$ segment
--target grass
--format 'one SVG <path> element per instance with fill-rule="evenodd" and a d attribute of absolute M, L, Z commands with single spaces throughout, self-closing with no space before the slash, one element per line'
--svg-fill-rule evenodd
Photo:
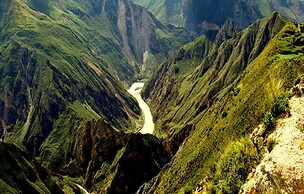
<path fill-rule="evenodd" d="M 1 4 L 0 10 L 12 10 L 8 13 L 1 11 L 0 25 L 7 23 L 0 38 L 0 87 L 3 95 L 9 94 L 10 101 L 7 110 L 11 116 L 4 118 L 9 129 L 4 140 L 14 142 L 27 149 L 32 153 L 46 161 L 47 166 L 55 165 L 59 168 L 65 168 L 70 162 L 67 156 L 68 149 L 77 130 L 81 131 L 85 127 L 84 123 L 90 120 L 106 120 L 119 130 L 134 131 L 136 126 L 133 121 L 139 114 L 139 109 L 135 102 L 127 92 L 119 81 L 129 79 L 134 76 L 134 68 L 126 58 L 120 47 L 118 36 L 110 22 L 103 16 L 84 18 L 77 16 L 82 12 L 88 13 L 90 9 L 87 1 L 80 1 L 76 4 L 72 1 L 59 2 L 39 5 L 38 1 L 33 1 L 31 6 L 20 0 L 13 0 L 11 6 L 9 1 Z M 80 10 L 75 14 L 65 9 L 68 4 L 70 8 L 77 6 Z M 101 23 L 110 26 L 98 26 L 99 19 L 104 19 Z M 35 11 L 43 8 L 43 13 Z M 7 101 L 2 97 L 0 103 Z M 50 9 L 46 10 L 47 5 Z"/>
<path fill-rule="evenodd" d="M 260 157 L 255 148 L 250 138 L 246 137 L 239 140 L 240 141 L 235 141 L 228 144 L 223 153 L 219 159 L 216 163 L 212 170 L 216 171 L 210 181 L 206 180 L 207 182 L 207 192 L 214 193 L 238 193 L 241 186 L 246 182 L 247 176 L 251 171 L 259 163 Z"/>
<path fill-rule="evenodd" d="M 87 104 L 83 104 L 78 101 L 74 101 L 71 105 L 70 103 L 71 110 L 72 108 L 79 116 L 80 117 L 86 118 L 89 119 L 99 120 L 101 118 L 100 115 L 99 115 Z"/>
<path fill-rule="evenodd" d="M 272 109 L 273 113 L 280 111 L 286 104 L 286 97 L 281 95 L 292 87 L 299 76 L 303 74 L 304 70 L 302 63 L 304 59 L 302 55 L 289 59 L 280 59 L 272 60 L 274 55 L 279 54 L 289 49 L 286 45 L 295 37 L 287 30 L 297 31 L 298 25 L 291 22 L 286 23 L 278 21 L 278 26 L 274 26 L 273 39 L 266 45 L 261 54 L 257 55 L 240 74 L 235 77 L 232 71 L 223 73 L 216 71 L 215 67 L 211 67 L 203 74 L 199 78 L 200 69 L 193 70 L 192 76 L 197 79 L 188 78 L 178 87 L 187 87 L 178 89 L 180 97 L 171 99 L 171 103 L 165 111 L 165 116 L 162 123 L 156 126 L 163 126 L 158 133 L 162 136 L 168 137 L 174 140 L 174 136 L 171 132 L 178 135 L 185 123 L 192 123 L 196 126 L 187 138 L 175 156 L 170 167 L 162 172 L 161 181 L 158 186 L 156 192 L 163 193 L 180 193 L 184 192 L 190 188 L 195 188 L 201 180 L 206 180 L 206 184 L 218 191 L 236 191 L 244 182 L 248 171 L 238 177 L 235 175 L 227 175 L 229 178 L 219 176 L 226 170 L 226 165 L 231 166 L 229 162 L 237 163 L 241 161 L 243 169 L 247 166 L 253 167 L 255 163 L 242 163 L 248 160 L 251 156 L 242 145 L 237 153 L 246 153 L 242 156 L 229 160 L 234 151 L 229 151 L 225 160 L 222 153 L 226 153 L 225 148 L 231 146 L 230 142 L 242 142 L 249 145 L 249 140 L 244 141 L 253 128 L 262 121 L 264 113 Z M 223 70 L 227 68 L 232 69 L 236 67 L 230 66 L 239 58 L 232 53 L 231 55 L 233 60 L 227 60 L 222 67 L 216 57 L 214 63 L 218 64 L 217 68 L 222 68 Z M 240 40 L 246 42 L 250 36 L 250 30 L 246 30 L 244 34 L 238 34 L 236 38 L 243 36 Z M 292 54 L 295 51 L 300 53 L 301 45 L 292 47 Z M 263 29 L 267 20 L 262 20 L 259 29 Z M 180 104 L 175 101 L 181 99 L 182 96 L 184 100 Z M 212 166 L 219 161 L 223 162 L 216 167 Z M 204 94 L 214 94 L 212 99 Z M 233 39 L 224 44 L 235 43 Z M 241 88 L 237 92 L 233 92 L 235 88 Z M 238 55 L 242 55 L 242 51 L 237 51 Z M 257 159 L 258 155 L 254 154 L 252 156 Z M 224 61 L 225 56 L 219 54 Z M 197 111 L 200 107 L 204 108 L 200 111 Z M 285 26 L 280 31 L 280 26 Z M 163 121 L 168 121 L 165 125 Z M 221 53 L 221 47 L 218 53 Z M 200 67 L 202 69 L 203 62 Z M 229 83 L 229 79 L 233 80 Z"/>
<path fill-rule="evenodd" d="M 0 191 L 3 193 L 20 193 L 20 191 L 27 192 L 47 193 L 58 192 L 58 187 L 52 179 L 50 174 L 43 168 L 32 158 L 15 145 L 11 144 L 1 143 L 0 148 L 1 162 L 2 166 L 0 169 L 1 173 L 0 178 Z"/>

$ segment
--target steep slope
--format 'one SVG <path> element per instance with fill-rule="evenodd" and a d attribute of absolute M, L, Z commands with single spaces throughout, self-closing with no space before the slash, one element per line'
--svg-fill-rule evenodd
<path fill-rule="evenodd" d="M 181 26 L 199 33 L 210 30 L 218 29 L 218 26 L 222 25 L 227 19 L 232 19 L 238 27 L 247 27 L 252 22 L 261 17 L 270 15 L 274 11 L 279 11 L 287 18 L 302 22 L 304 21 L 303 13 L 304 9 L 303 1 L 299 0 L 289 1 L 291 0 L 260 0 L 256 1 L 248 0 L 216 0 L 212 1 L 208 0 L 185 0 L 181 1 L 163 0 L 154 1 L 148 0 L 132 0 L 135 2 L 145 7 L 150 11 L 161 21 L 169 23 L 177 26 Z"/>
<path fill-rule="evenodd" d="M 52 133 L 61 134 L 77 130 L 74 125 L 81 127 L 80 123 L 89 120 L 103 119 L 121 130 L 133 125 L 130 121 L 136 118 L 139 113 L 139 109 L 132 97 L 128 94 L 118 82 L 117 78 L 110 74 L 111 68 L 106 69 L 106 62 L 94 55 L 86 45 L 84 37 L 80 38 L 82 34 L 74 33 L 72 28 L 66 27 L 62 23 L 32 9 L 24 1 L 9 1 L 4 13 L 3 22 L 7 24 L 3 29 L 1 35 L 1 60 L 0 64 L 1 72 L 0 84 L 1 90 L 1 112 L 1 132 L 5 141 L 14 142 L 24 146 L 35 155 L 41 154 L 40 146 Z M 73 118 L 69 122 L 63 120 Z M 61 139 L 57 135 L 55 139 Z M 56 151 L 51 154 L 56 155 Z"/>
<path fill-rule="evenodd" d="M 169 53 L 192 39 L 192 36 L 183 29 L 170 26 L 165 26 L 155 19 L 154 16 L 145 9 L 139 6 L 134 5 L 130 0 L 124 1 L 118 0 L 112 1 L 108 0 L 94 1 L 84 0 L 78 1 L 70 0 L 66 0 L 61 2 L 50 2 L 49 4 L 61 10 L 63 9 L 64 13 L 68 15 L 68 19 L 70 19 L 78 26 L 79 30 L 83 30 L 84 26 L 82 25 L 87 25 L 90 27 L 84 35 L 88 32 L 89 39 L 99 40 L 98 35 L 100 32 L 107 41 L 112 41 L 118 49 L 123 48 L 123 53 L 127 58 L 129 63 L 133 65 L 136 71 L 150 71 L 162 60 L 169 56 Z M 98 54 L 102 54 L 111 52 L 112 48 L 108 47 L 102 49 L 98 44 L 94 44 L 99 48 L 94 51 Z M 113 56 L 110 58 L 106 58 L 109 60 L 110 64 L 116 62 L 120 56 Z M 121 66 L 122 73 L 127 70 L 125 66 Z M 54 11 L 51 11 L 52 16 L 61 18 L 61 15 L 54 16 Z"/>
<path fill-rule="evenodd" d="M 249 175 L 249 179 L 242 188 L 242 193 L 303 193 L 304 189 L 304 173 L 303 162 L 304 152 L 303 148 L 304 144 L 303 123 L 303 101 L 302 93 L 303 83 L 303 79 L 299 85 L 298 84 L 300 91 L 299 96 L 293 96 L 289 101 L 290 116 L 286 118 L 282 118 L 277 121 L 274 131 L 267 138 L 268 142 L 273 142 L 267 144 L 270 152 L 266 154 L 262 161 L 253 172 Z"/>
<path fill-rule="evenodd" d="M 153 53 L 154 57 L 165 58 L 170 48 L 183 43 L 178 39 L 183 37 L 184 30 L 164 26 L 155 20 L 145 9 L 135 6 L 128 1 L 92 1 L 88 0 L 42 1 L 4 0 L 0 6 L 0 131 L 2 141 L 14 143 L 25 149 L 40 160 L 45 167 L 59 174 L 73 177 L 89 189 L 98 192 L 103 189 L 113 192 L 120 182 L 125 182 L 123 192 L 131 193 L 158 173 L 162 166 L 170 160 L 170 156 L 157 138 L 138 134 L 130 134 L 138 128 L 140 111 L 135 99 L 122 87 L 134 78 L 141 59 L 133 54 L 147 51 Z M 133 169 L 141 166 L 137 163 L 129 165 L 129 160 L 142 161 L 141 171 L 135 177 L 122 175 L 130 173 L 129 168 Z M 102 166 L 106 174 L 101 175 L 98 171 L 104 163 L 109 167 Z M 119 23 L 125 23 L 128 29 L 122 32 Z M 95 185 L 104 181 L 111 185 L 95 187 Z M 129 21 L 131 14 L 140 16 Z M 146 45 L 144 50 L 133 45 Z M 146 148 L 151 154 L 145 152 L 140 148 Z M 131 48 L 131 53 L 127 53 L 126 47 Z M 17 192 L 25 189 L 16 187 Z M 171 37 L 179 34 L 177 39 Z M 124 153 L 119 157 L 115 157 L 120 153 Z M 125 8 L 125 13 L 119 11 Z M 124 45 L 125 38 L 129 40 Z M 140 42 L 147 40 L 147 44 Z M 137 31 L 142 31 L 140 36 Z"/>
<path fill-rule="evenodd" d="M 153 193 L 179 193 L 193 191 L 198 185 L 209 192 L 223 192 L 236 193 L 244 183 L 248 174 L 257 164 L 260 159 L 259 154 L 248 136 L 255 126 L 262 120 L 263 116 L 272 106 L 280 94 L 292 87 L 298 77 L 302 74 L 304 69 L 302 63 L 304 59 L 302 55 L 303 26 L 292 22 L 286 22 L 280 14 L 276 13 L 272 16 L 256 22 L 243 31 L 235 34 L 232 38 L 222 43 L 218 50 L 210 51 L 209 55 L 198 65 L 187 74 L 183 75 L 176 71 L 182 64 L 186 65 L 190 62 L 173 63 L 177 59 L 175 55 L 162 66 L 158 72 L 165 70 L 164 77 L 157 72 L 148 85 L 143 96 L 148 99 L 155 117 L 157 129 L 157 135 L 162 138 L 166 146 L 172 153 L 176 153 L 169 165 L 161 171 L 160 176 L 141 188 L 140 193 L 146 193 L 149 189 Z M 188 55 L 181 55 L 181 59 Z"/>
<path fill-rule="evenodd" d="M 0 192 L 3 193 L 20 193 L 59 193 L 57 194 L 64 193 L 61 189 L 59 185 L 55 182 L 55 177 L 50 174 L 47 170 L 42 167 L 27 154 L 17 147 L 11 144 L 0 143 L 0 161 L 1 165 L 0 170 Z"/>
<path fill-rule="evenodd" d="M 111 134 L 111 138 L 104 136 L 108 140 L 108 144 L 114 141 L 121 141 L 121 144 L 115 155 L 109 156 L 115 152 L 109 152 L 107 148 L 113 149 L 115 147 L 99 147 L 98 152 L 108 153 L 108 155 L 103 154 L 93 154 L 94 157 L 98 156 L 98 158 L 93 159 L 87 171 L 86 182 L 87 186 L 92 189 L 96 193 L 120 193 L 129 194 L 135 193 L 138 188 L 144 183 L 156 176 L 163 166 L 170 161 L 170 156 L 161 143 L 157 138 L 151 135 L 133 134 L 116 134 L 115 140 Z M 111 132 L 107 134 L 108 136 Z"/>

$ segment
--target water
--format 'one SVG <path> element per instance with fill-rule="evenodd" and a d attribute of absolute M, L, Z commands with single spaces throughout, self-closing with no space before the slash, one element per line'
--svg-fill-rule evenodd
<path fill-rule="evenodd" d="M 140 129 L 140 133 L 147 134 L 153 134 L 154 128 L 154 124 L 153 119 L 149 106 L 145 103 L 140 94 L 141 91 L 144 85 L 144 83 L 140 82 L 134 82 L 128 91 L 137 101 L 144 115 L 144 124 L 141 130 Z"/>

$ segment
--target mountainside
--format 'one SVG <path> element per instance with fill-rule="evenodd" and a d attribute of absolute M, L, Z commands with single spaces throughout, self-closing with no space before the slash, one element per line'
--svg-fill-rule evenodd
<path fill-rule="evenodd" d="M 54 193 L 63 194 L 64 192 L 56 182 L 55 177 L 50 174 L 46 169 L 42 167 L 36 162 L 30 156 L 14 145 L 0 142 L 0 164 L 1 162 L 0 171 L 0 189 L 1 193 L 20 193 L 21 190 L 23 194 L 24 193 Z"/>
<path fill-rule="evenodd" d="M 107 63 L 93 52 L 86 45 L 86 39 L 81 36 L 81 32 L 74 32 L 72 27 L 68 27 L 46 15 L 35 11 L 23 1 L 7 1 L 7 7 L 3 7 L 1 20 L 3 25 L 1 36 L 1 56 L 0 67 L 1 71 L 0 86 L 1 133 L 4 141 L 16 143 L 23 146 L 33 154 L 38 155 L 42 152 L 40 147 L 45 140 L 53 136 L 57 139 L 63 138 L 80 128 L 88 120 L 94 120 L 103 119 L 121 130 L 133 125 L 130 121 L 135 119 L 139 113 L 139 109 L 132 97 L 128 94 L 118 82 L 117 77 L 110 74 L 113 69 L 106 67 Z M 121 60 L 125 63 L 124 68 L 128 68 L 127 61 Z M 56 149 L 51 153 L 58 157 Z M 63 145 L 64 142 L 55 142 Z M 52 148 L 56 145 L 48 145 Z"/>
<path fill-rule="evenodd" d="M 238 27 L 245 28 L 254 21 L 259 18 L 270 15 L 274 11 L 279 11 L 287 18 L 301 22 L 304 22 L 303 10 L 304 12 L 304 2 L 301 0 L 260 0 L 256 1 L 250 0 L 212 0 L 214 1 L 206 0 L 181 0 L 177 1 L 167 0 L 159 0 L 155 1 L 147 0 L 132 0 L 136 3 L 145 7 L 155 15 L 160 21 L 172 24 L 176 26 L 181 26 L 199 33 L 211 30 L 217 29 L 228 19 L 232 19 Z"/>
<path fill-rule="evenodd" d="M 131 81 L 143 66 L 140 66 L 144 59 L 156 62 L 166 57 L 169 52 L 186 41 L 190 39 L 183 29 L 178 29 L 171 26 L 164 26 L 143 8 L 134 5 L 129 1 L 93 1 L 87 0 L 43 1 L 3 0 L 0 6 L 0 132 L 2 141 L 15 143 L 41 159 L 44 165 L 54 171 L 73 176 L 83 176 L 92 162 L 98 161 L 101 156 L 97 145 L 104 146 L 110 144 L 113 149 L 101 150 L 112 156 L 106 161 L 111 165 L 118 150 L 124 147 L 118 140 L 108 139 L 101 141 L 97 134 L 106 134 L 109 127 L 112 133 L 119 130 L 120 136 L 126 136 L 124 132 L 135 132 L 140 126 L 140 110 L 135 100 L 122 86 Z M 153 176 L 165 162 L 156 162 L 154 170 L 145 173 L 144 177 Z M 136 183 L 134 189 L 146 180 L 145 178 Z M 132 144 L 134 140 L 123 140 Z M 158 159 L 167 161 L 166 157 Z M 91 178 L 86 181 L 90 184 Z"/>
<path fill-rule="evenodd" d="M 286 20 L 278 12 L 250 24 L 254 20 L 270 13 L 274 10 L 279 10 L 290 19 L 302 21 L 303 0 L 260 0 L 198 1 L 194 0 L 172 1 L 156 0 L 157 6 L 152 1 L 138 0 L 165 21 L 174 25 L 185 27 L 193 33 L 182 28 L 162 24 L 150 12 L 128 0 L 3 0 L 0 5 L 0 193 L 105 193 L 109 194 L 158 193 L 245 193 L 265 191 L 302 191 L 303 176 L 296 176 L 296 171 L 302 172 L 303 137 L 302 109 L 295 107 L 303 105 L 304 61 L 304 25 Z M 155 136 L 138 132 L 144 121 L 138 102 L 125 90 L 131 82 L 147 79 L 154 72 L 153 76 L 145 85 L 142 96 L 150 106 L 155 122 Z M 285 152 L 288 159 L 282 162 L 276 159 Z M 202 36 L 189 43 L 195 35 L 203 32 Z"/>
<path fill-rule="evenodd" d="M 287 116 L 278 119 L 274 130 L 270 135 L 266 136 L 267 140 L 267 147 L 269 152 L 266 154 L 261 162 L 254 171 L 251 172 L 246 183 L 241 189 L 242 193 L 293 193 L 303 193 L 304 189 L 304 169 L 303 164 L 304 150 L 303 111 L 303 103 L 304 101 L 302 87 L 303 89 L 303 77 L 299 82 L 291 91 L 297 95 L 290 98 L 288 104 L 288 108 L 289 112 Z M 255 141 L 265 135 L 262 131 L 258 131 L 254 130 L 251 137 Z"/>
<path fill-rule="evenodd" d="M 262 122 L 268 123 L 270 118 L 268 112 L 282 94 L 290 89 L 304 72 L 303 63 L 303 43 L 304 29 L 303 25 L 286 21 L 279 13 L 275 13 L 270 17 L 257 21 L 244 30 L 233 35 L 231 39 L 225 41 L 216 49 L 214 44 L 209 47 L 203 36 L 180 50 L 167 61 L 162 66 L 154 75 L 144 90 L 143 96 L 151 107 L 156 123 L 156 133 L 162 140 L 167 148 L 172 154 L 176 153 L 171 162 L 163 169 L 159 175 L 141 188 L 138 193 L 186 193 L 196 190 L 218 193 L 237 193 L 245 181 L 248 175 L 261 159 L 261 153 L 257 144 L 252 142 L 249 135 L 256 126 Z M 267 140 L 263 141 L 258 144 L 266 144 Z"/>

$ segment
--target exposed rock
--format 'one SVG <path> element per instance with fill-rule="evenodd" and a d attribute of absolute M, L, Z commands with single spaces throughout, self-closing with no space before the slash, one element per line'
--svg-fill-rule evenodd
<path fill-rule="evenodd" d="M 274 141 L 272 151 L 268 153 L 250 176 L 248 181 L 242 188 L 240 192 L 244 194 L 246 193 L 250 194 L 257 193 L 304 193 L 304 138 L 303 127 L 298 123 L 304 120 L 304 97 L 292 97 L 289 102 L 290 112 L 291 116 L 287 118 L 278 119 L 275 131 L 267 138 Z"/>

